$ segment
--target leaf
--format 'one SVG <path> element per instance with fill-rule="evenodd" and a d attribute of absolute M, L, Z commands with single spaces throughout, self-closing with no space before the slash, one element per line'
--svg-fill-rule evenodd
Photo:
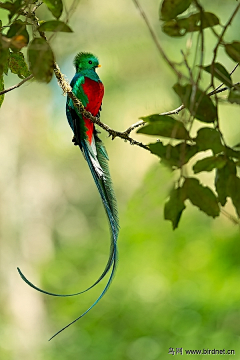
<path fill-rule="evenodd" d="M 141 119 L 148 123 L 148 124 L 136 132 L 141 133 L 149 135 L 157 135 L 170 138 L 179 139 L 190 139 L 189 134 L 184 125 L 182 122 L 178 121 L 171 117 L 162 115 L 154 114 L 155 115 L 150 115 L 145 117 L 141 117 Z"/>
<path fill-rule="evenodd" d="M 234 175 L 231 175 L 228 181 L 228 191 L 230 196 L 232 200 L 232 202 L 236 210 L 238 217 L 240 217 L 240 178 Z"/>
<path fill-rule="evenodd" d="M 184 18 L 177 19 L 178 24 L 180 28 L 185 29 L 186 33 L 187 32 L 201 31 L 199 30 L 203 29 L 215 26 L 219 24 L 219 20 L 215 14 L 208 12 L 202 12 L 202 14 L 199 12 Z M 201 22 L 201 18 L 202 20 L 202 25 Z"/>
<path fill-rule="evenodd" d="M 240 159 L 240 151 L 235 150 L 225 145 L 225 152 L 227 156 L 232 158 L 239 159 Z"/>
<path fill-rule="evenodd" d="M 163 145 L 161 141 L 151 144 L 149 144 L 149 146 L 151 153 L 156 155 L 160 157 L 162 162 L 168 166 L 171 167 L 175 168 L 179 168 L 183 165 L 187 163 L 191 157 L 195 155 L 198 151 L 198 150 L 197 146 L 193 145 L 186 144 L 185 142 L 181 142 L 181 143 L 175 146 L 173 146 L 169 144 L 165 146 L 166 145 Z"/>
<path fill-rule="evenodd" d="M 56 19 L 59 19 L 62 13 L 63 9 L 63 5 L 62 0 L 43 0 L 43 1 L 46 5 L 52 14 Z"/>
<path fill-rule="evenodd" d="M 232 86 L 232 80 L 230 75 L 223 65 L 222 65 L 219 63 L 214 63 L 212 69 L 212 65 L 202 67 L 205 71 L 211 74 L 213 70 L 213 76 L 220 80 L 223 83 L 227 86 L 230 87 Z"/>
<path fill-rule="evenodd" d="M 7 33 L 7 38 L 11 38 L 11 41 L 10 46 L 13 51 L 18 51 L 20 50 L 28 44 L 29 40 L 29 35 L 26 29 L 26 24 L 20 20 L 18 20 L 12 24 L 9 29 Z"/>
<path fill-rule="evenodd" d="M 236 175 L 236 166 L 233 160 L 229 159 L 228 158 L 227 162 L 223 168 L 219 169 L 216 170 L 215 185 L 216 190 L 218 194 L 218 199 L 221 205 L 223 206 L 226 204 L 227 196 L 229 196 L 228 185 L 228 179 L 229 179 L 231 175 Z"/>
<path fill-rule="evenodd" d="M 196 162 L 197 163 L 193 166 L 193 170 L 195 174 L 204 171 L 211 171 L 216 168 L 220 169 L 221 168 L 225 165 L 227 160 L 222 156 L 209 156 L 211 157 L 207 157 Z"/>
<path fill-rule="evenodd" d="M 54 59 L 54 55 L 51 48 L 47 42 L 42 38 L 36 38 L 29 44 L 28 51 L 28 57 L 30 68 L 30 70 L 38 81 L 46 82 L 47 84 L 51 80 L 53 73 Z"/>
<path fill-rule="evenodd" d="M 165 22 L 162 26 L 162 30 L 168 35 L 174 37 L 180 36 L 184 36 L 187 32 L 201 31 L 201 27 L 203 29 L 214 26 L 219 24 L 219 20 L 216 16 L 215 14 L 208 12 L 204 12 L 203 11 L 202 16 L 200 12 L 199 13 L 193 14 L 189 16 L 175 19 L 171 19 Z M 202 25 L 201 22 L 201 18 L 202 20 Z"/>
<path fill-rule="evenodd" d="M 4 89 L 4 82 L 3 75 L 4 74 L 0 75 L 0 91 L 3 91 Z M 4 100 L 4 94 L 3 94 L 1 95 L 0 96 L 0 108 Z"/>
<path fill-rule="evenodd" d="M 164 207 L 164 217 L 166 220 L 170 220 L 172 223 L 173 229 L 177 229 L 182 213 L 186 207 L 184 203 L 185 197 L 185 196 L 184 192 L 182 188 L 178 188 L 171 191 L 169 200 L 166 203 Z"/>
<path fill-rule="evenodd" d="M 225 50 L 229 57 L 233 59 L 236 62 L 240 62 L 240 42 L 235 41 L 229 44 L 225 44 Z"/>
<path fill-rule="evenodd" d="M 24 56 L 22 52 L 17 52 L 19 53 L 10 53 L 9 66 L 10 69 L 12 73 L 16 74 L 20 77 L 19 78 L 23 79 L 27 77 L 31 74 L 29 70 L 25 61 Z"/>
<path fill-rule="evenodd" d="M 221 137 L 219 132 L 215 129 L 209 128 L 210 127 L 205 127 L 200 129 L 197 133 L 197 137 L 194 139 L 199 149 L 199 151 L 205 151 L 210 149 L 212 150 L 214 154 L 218 154 L 224 150 L 224 147 L 221 142 Z"/>
<path fill-rule="evenodd" d="M 23 4 L 23 0 L 17 0 L 13 3 L 8 1 L 3 3 L 1 1 L 0 6 L 0 8 L 7 10 L 11 13 L 8 16 L 10 21 L 13 16 L 14 15 L 18 13 L 18 12 L 21 8 Z"/>
<path fill-rule="evenodd" d="M 164 0 L 160 8 L 160 19 L 164 20 L 168 20 L 173 19 L 178 15 L 182 13 L 186 10 L 187 10 L 190 5 L 192 1 L 190 0 Z"/>
<path fill-rule="evenodd" d="M 9 48 L 8 50 L 9 43 L 6 41 L 4 40 L 7 38 L 0 35 L 0 76 L 4 73 L 2 72 L 6 73 L 8 68 L 9 52 Z"/>
<path fill-rule="evenodd" d="M 235 103 L 240 105 L 240 87 L 238 86 L 235 88 L 230 90 L 228 97 L 228 101 L 231 103 Z"/>
<path fill-rule="evenodd" d="M 210 98 L 202 91 L 198 88 L 194 90 L 192 85 L 188 84 L 184 86 L 177 83 L 173 87 L 174 90 L 180 98 L 184 105 L 190 112 L 195 118 L 203 122 L 210 123 L 217 119 L 217 112 L 216 108 Z M 191 97 L 195 94 L 194 98 Z"/>
<path fill-rule="evenodd" d="M 61 21 L 57 20 L 51 20 L 53 21 L 48 21 L 41 24 L 38 29 L 39 31 L 43 31 L 60 32 L 73 32 L 71 28 L 65 23 Z"/>
<path fill-rule="evenodd" d="M 214 218 L 218 216 L 219 216 L 220 211 L 217 199 L 216 197 L 210 188 L 202 186 L 197 179 L 193 178 L 186 178 L 184 183 L 183 186 L 186 196 L 186 198 L 190 200 L 193 205 L 197 206 L 200 210 L 204 212 L 208 215 Z"/>

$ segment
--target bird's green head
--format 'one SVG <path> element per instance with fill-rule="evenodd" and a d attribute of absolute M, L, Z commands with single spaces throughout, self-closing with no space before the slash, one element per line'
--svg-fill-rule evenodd
<path fill-rule="evenodd" d="M 77 54 L 74 60 L 74 64 L 76 68 L 76 72 L 78 72 L 88 70 L 94 70 L 94 72 L 97 67 L 100 67 L 99 62 L 97 57 L 90 53 L 81 52 Z"/>

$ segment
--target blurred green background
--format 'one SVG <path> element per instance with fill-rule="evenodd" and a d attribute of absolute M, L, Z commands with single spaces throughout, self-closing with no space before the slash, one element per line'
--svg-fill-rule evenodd
<path fill-rule="evenodd" d="M 172 182 L 172 175 L 158 162 L 158 158 L 139 148 L 132 146 L 118 139 L 111 141 L 103 131 L 101 136 L 107 147 L 110 159 L 110 169 L 118 200 L 120 217 L 119 260 L 117 274 L 108 293 L 89 314 L 48 343 L 47 339 L 62 327 L 86 310 L 103 290 L 103 284 L 83 295 L 73 298 L 56 298 L 41 294 L 28 287 L 19 277 L 15 267 L 19 266 L 25 275 L 36 284 L 51 291 L 63 293 L 80 291 L 93 283 L 105 266 L 109 249 L 109 234 L 107 220 L 98 194 L 87 165 L 78 148 L 71 144 L 72 135 L 65 116 L 65 101 L 54 77 L 50 84 L 28 83 L 7 95 L 1 110 L 0 133 L 0 252 L 0 360 L 51 360 L 55 359 L 118 360 L 146 360 L 169 359 L 168 347 L 188 349 L 235 349 L 237 359 L 240 353 L 239 335 L 240 327 L 240 266 L 239 229 L 224 216 L 213 221 L 189 204 L 178 229 L 173 233 L 170 222 L 163 221 L 163 206 Z M 171 88 L 176 79 L 160 57 L 139 13 L 131 1 L 123 0 L 116 2 L 111 1 L 81 0 L 69 21 L 74 34 L 59 34 L 51 40 L 59 66 L 69 81 L 74 74 L 72 60 L 78 51 L 89 51 L 98 55 L 102 66 L 98 72 L 105 86 L 105 94 L 101 119 L 116 130 L 124 130 L 141 116 L 167 111 L 180 105 Z M 185 48 L 188 38 L 172 39 L 162 34 L 158 16 L 159 1 L 149 0 L 141 2 L 168 55 L 175 60 L 180 60 L 180 50 Z M 220 108 L 221 126 L 230 145 L 239 141 L 239 106 L 222 104 Z M 221 1 L 201 1 L 207 10 L 215 12 L 225 24 L 236 5 L 235 0 Z M 230 41 L 238 39 L 240 23 L 237 18 L 225 36 Z M 206 66 L 211 60 L 211 47 L 216 39 L 208 32 L 205 57 Z M 218 58 L 230 72 L 234 65 L 220 50 Z M 212 174 L 204 173 L 200 180 L 212 187 Z M 16 77 L 9 74 L 6 80 L 6 88 L 18 82 Z M 150 141 L 147 137 L 135 135 L 137 139 L 146 143 Z M 39 17 L 50 17 L 48 12 L 40 9 Z M 239 81 L 240 70 L 233 75 L 234 82 Z M 234 215 L 232 204 L 227 204 L 227 210 Z M 1 10 L 1 18 L 6 18 L 7 13 Z M 65 1 L 69 8 L 71 1 Z"/>

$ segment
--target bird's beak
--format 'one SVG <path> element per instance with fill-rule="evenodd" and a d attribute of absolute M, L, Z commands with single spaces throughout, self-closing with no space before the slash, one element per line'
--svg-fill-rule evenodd
<path fill-rule="evenodd" d="M 97 67 L 101 67 L 100 63 Z"/>

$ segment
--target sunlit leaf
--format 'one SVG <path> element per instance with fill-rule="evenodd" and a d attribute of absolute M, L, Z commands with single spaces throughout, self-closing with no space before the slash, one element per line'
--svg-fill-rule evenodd
<path fill-rule="evenodd" d="M 160 157 L 162 162 L 168 166 L 174 168 L 178 168 L 187 163 L 191 157 L 192 157 L 198 152 L 198 148 L 194 145 L 190 145 L 183 142 L 175 146 L 169 145 L 171 144 L 165 145 L 160 141 L 157 142 L 152 144 L 149 144 L 150 152 Z"/>
<path fill-rule="evenodd" d="M 226 203 L 227 197 L 229 196 L 228 187 L 228 179 L 229 179 L 231 175 L 236 175 L 236 166 L 234 162 L 230 159 L 228 159 L 228 160 L 224 167 L 216 170 L 215 185 L 216 190 L 218 194 L 218 199 L 223 207 Z"/>
<path fill-rule="evenodd" d="M 184 125 L 182 122 L 178 121 L 171 117 L 162 115 L 161 115 L 156 114 L 145 117 L 141 117 L 141 119 L 149 123 L 136 132 L 141 133 L 149 135 L 156 135 L 170 138 L 179 139 L 189 139 L 189 134 Z"/>
<path fill-rule="evenodd" d="M 199 151 L 203 151 L 211 149 L 215 155 L 223 151 L 224 147 L 222 144 L 221 140 L 221 136 L 219 132 L 215 129 L 214 129 L 206 127 L 205 128 L 201 128 L 197 133 L 197 137 L 193 140 L 195 140 L 197 145 L 198 145 Z"/>
<path fill-rule="evenodd" d="M 17 53 L 10 53 L 9 66 L 11 72 L 16 74 L 22 79 L 27 77 L 31 74 L 25 61 L 23 53 L 19 52 Z"/>
<path fill-rule="evenodd" d="M 160 8 L 160 19 L 164 20 L 168 20 L 173 19 L 178 15 L 182 13 L 186 10 L 187 10 L 190 5 L 192 1 L 190 0 L 164 0 Z"/>
<path fill-rule="evenodd" d="M 177 83 L 173 87 L 174 90 L 178 95 L 185 106 L 191 113 L 195 118 L 203 122 L 209 123 L 214 121 L 217 117 L 217 112 L 216 108 L 210 98 L 204 92 L 199 89 L 194 90 L 190 84 L 183 86 Z M 194 98 L 192 98 L 192 94 L 195 94 Z"/>
<path fill-rule="evenodd" d="M 3 91 L 4 89 L 4 82 L 3 75 L 4 74 L 0 75 L 0 91 Z M 3 94 L 1 95 L 0 96 L 0 108 L 4 100 L 4 94 Z"/>
<path fill-rule="evenodd" d="M 232 86 L 232 80 L 230 75 L 223 65 L 222 65 L 219 63 L 214 63 L 212 68 L 212 65 L 202 67 L 205 71 L 211 74 L 213 71 L 213 76 L 220 80 L 223 83 L 227 86 L 230 87 Z"/>
<path fill-rule="evenodd" d="M 214 218 L 219 215 L 220 211 L 217 199 L 211 189 L 200 184 L 198 180 L 194 178 L 186 178 L 184 183 L 183 188 L 185 192 L 186 198 L 190 200 L 193 205 L 197 206 L 200 210 L 204 212 L 208 215 Z"/>
<path fill-rule="evenodd" d="M 63 5 L 62 0 L 43 0 L 43 1 L 46 5 L 54 17 L 58 19 L 61 15 L 63 10 Z"/>
<path fill-rule="evenodd" d="M 53 74 L 54 56 L 54 55 L 51 48 L 47 42 L 44 39 L 40 38 L 35 38 L 30 44 L 28 48 L 28 61 L 29 59 L 30 70 L 38 81 L 46 82 L 48 83 L 51 79 Z"/>
<path fill-rule="evenodd" d="M 209 156 L 211 157 L 207 157 L 196 162 L 196 163 L 193 167 L 193 169 L 194 173 L 198 173 L 204 171 L 211 171 L 216 168 L 220 169 L 221 168 L 225 165 L 227 160 L 223 157 L 225 156 Z"/>
<path fill-rule="evenodd" d="M 183 211 L 186 207 L 184 203 L 185 197 L 185 196 L 184 192 L 182 188 L 176 188 L 178 189 L 173 189 L 170 194 L 169 200 L 166 203 L 164 207 L 164 217 L 166 220 L 170 220 L 172 223 L 173 229 L 177 228 Z"/>
<path fill-rule="evenodd" d="M 240 42 L 235 41 L 229 44 L 225 44 L 225 50 L 228 55 L 236 62 L 240 62 Z"/>
<path fill-rule="evenodd" d="M 235 88 L 230 90 L 228 97 L 228 101 L 231 103 L 235 103 L 240 105 L 240 86 L 238 86 Z"/>
<path fill-rule="evenodd" d="M 240 178 L 232 174 L 228 180 L 228 191 L 231 198 L 234 206 L 238 215 L 239 218 L 240 216 Z"/>
<path fill-rule="evenodd" d="M 60 32 L 72 32 L 72 29 L 65 23 L 61 21 L 57 20 L 51 20 L 53 21 L 48 21 L 41 24 L 38 29 L 39 31 L 43 31 Z"/>

